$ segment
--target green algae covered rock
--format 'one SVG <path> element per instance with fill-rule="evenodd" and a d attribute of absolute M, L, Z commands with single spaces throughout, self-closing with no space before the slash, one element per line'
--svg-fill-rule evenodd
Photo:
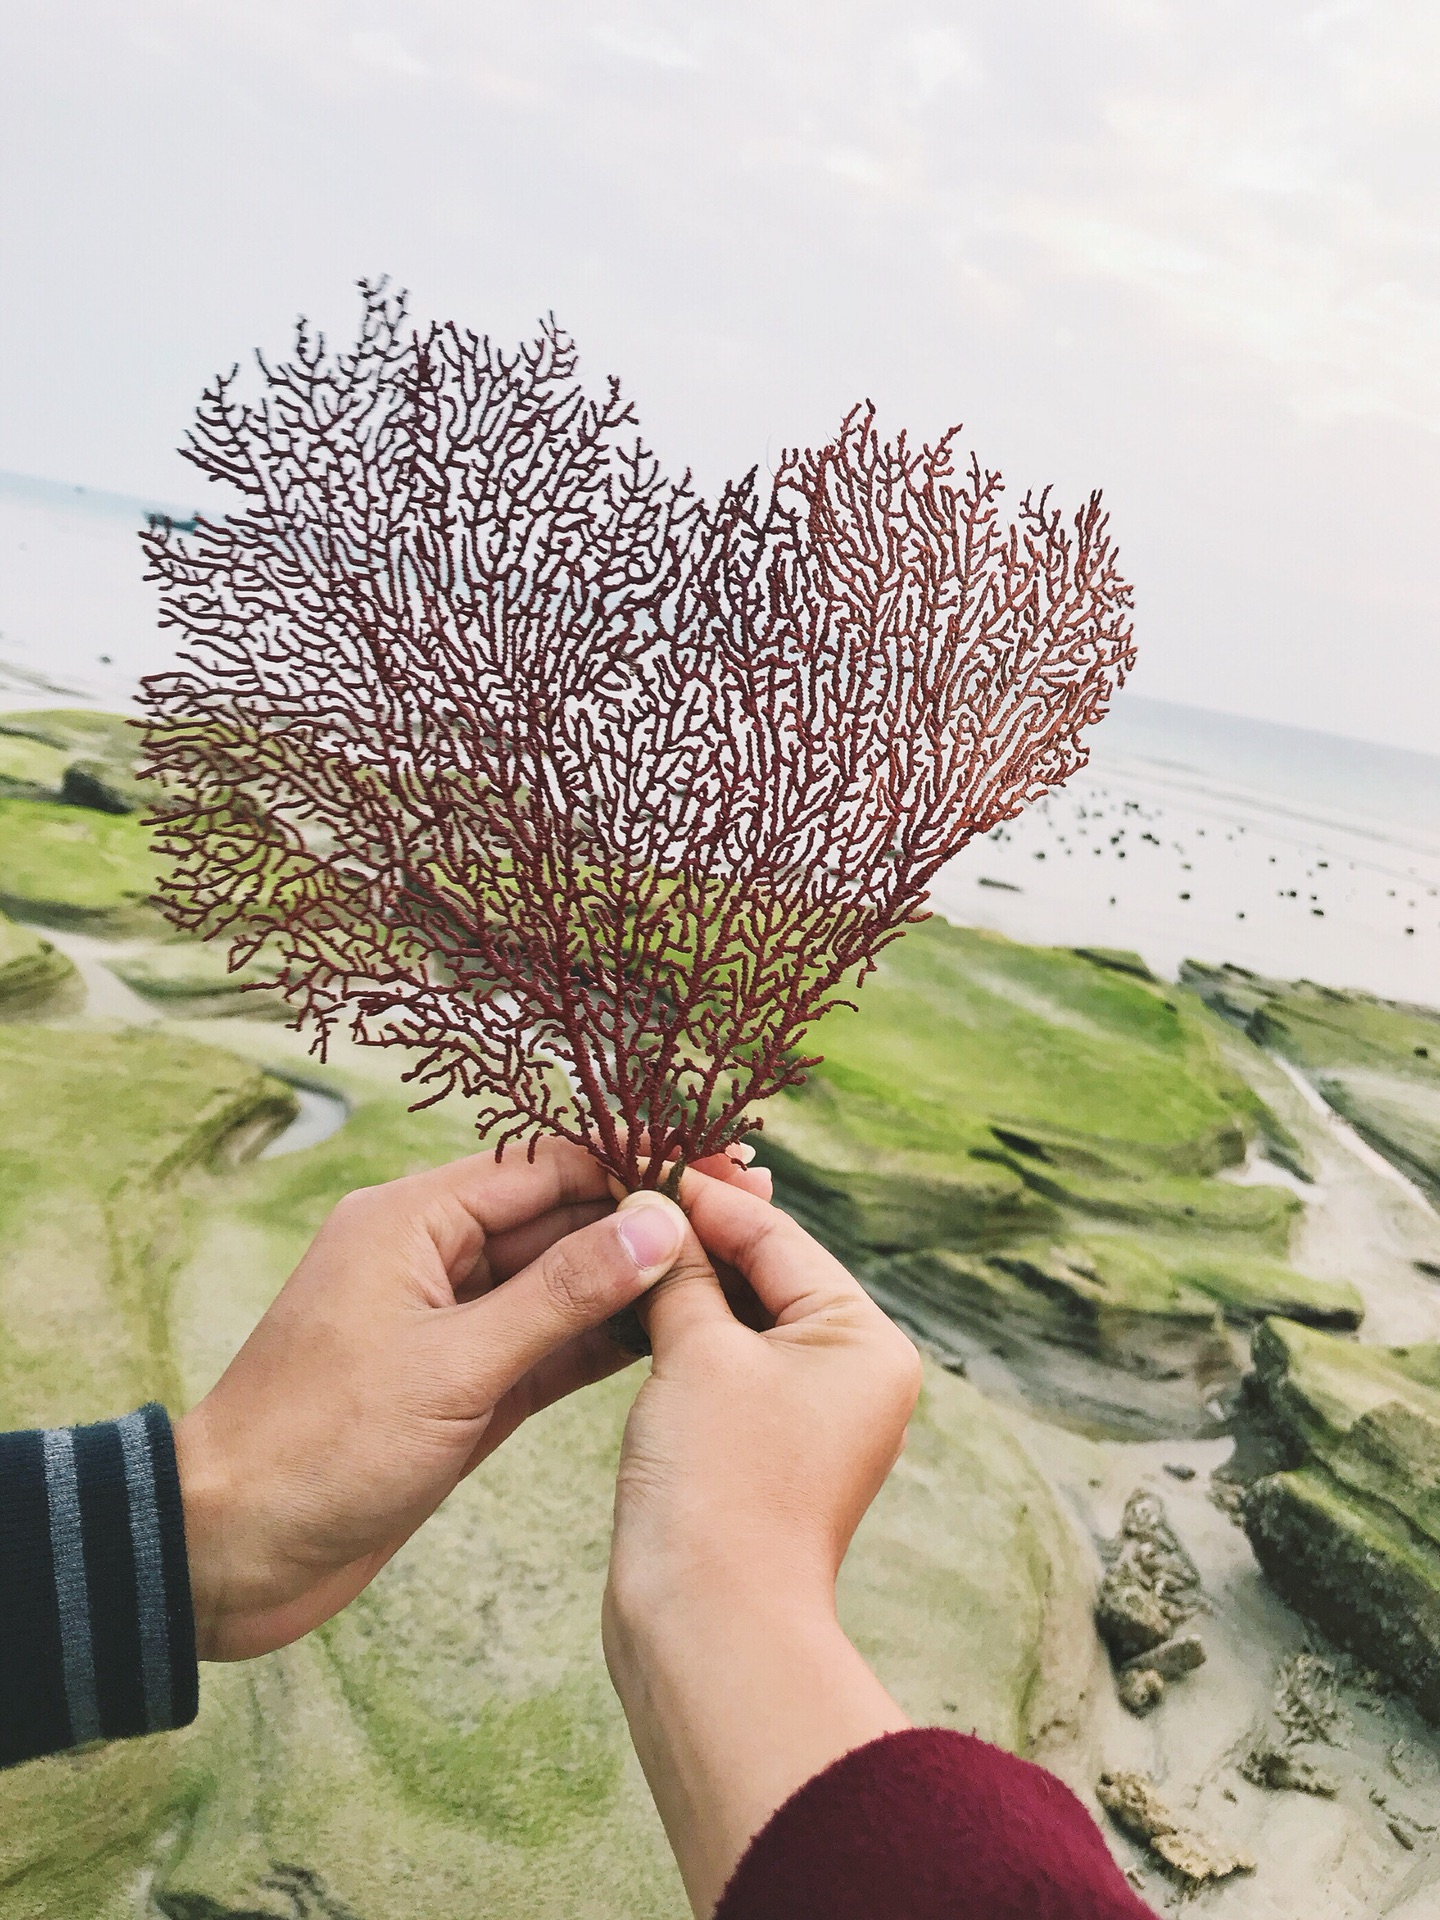
<path fill-rule="evenodd" d="M 996 1343 L 1046 1405 L 1136 1436 L 1207 1430 L 1215 1417 L 1204 1410 L 1240 1376 L 1223 1324 L 1249 1328 L 1267 1313 L 1295 1311 L 1315 1324 L 1354 1327 L 1363 1309 L 1353 1288 L 1308 1280 L 1283 1260 L 1302 1203 L 1288 1188 L 1215 1178 L 1243 1161 L 1257 1131 L 1275 1140 L 1284 1132 L 1228 1061 L 1229 1033 L 1196 999 L 1166 987 L 1124 953 L 1034 948 L 932 919 L 886 950 L 851 1011 L 838 1008 L 816 1028 L 816 1050 L 826 1056 L 800 1090 L 772 1101 L 756 1145 L 782 1203 L 859 1271 L 884 1304 L 942 1350 L 968 1360 L 968 1340 Z M 1133 1387 L 1080 1381 L 1054 1363 L 1057 1348 L 1146 1382 L 1177 1382 L 1175 1393 L 1135 1396 Z"/>
<path fill-rule="evenodd" d="M 996 1151 L 993 1137 L 979 1124 L 964 1138 L 953 1128 L 950 1151 L 908 1151 L 898 1146 L 866 1146 L 854 1107 L 829 1082 L 818 1078 L 807 1099 L 773 1101 L 756 1144 L 760 1162 L 771 1169 L 786 1208 L 842 1255 L 909 1252 L 932 1245 L 981 1246 L 1058 1225 L 1059 1215 Z"/>
<path fill-rule="evenodd" d="M 77 972 L 69 960 L 55 949 L 52 943 L 0 915 L 0 1020 L 27 1018 L 68 1009 L 78 1003 L 81 997 Z"/>
<path fill-rule="evenodd" d="M 1271 1320 L 1255 1336 L 1253 1396 L 1282 1458 L 1279 1471 L 1261 1473 L 1248 1487 L 1242 1509 L 1246 1531 L 1268 1576 L 1297 1609 L 1406 1688 L 1429 1718 L 1440 1720 L 1440 1347 L 1366 1348 L 1285 1321 Z"/>
<path fill-rule="evenodd" d="M 135 777 L 141 734 L 125 717 L 75 708 L 13 713 L 0 716 L 0 794 L 39 799 L 60 799 L 114 814 L 140 811 L 148 804 L 148 793 Z"/>
<path fill-rule="evenodd" d="M 160 930 L 164 922 L 149 903 L 155 887 L 157 869 L 148 831 L 135 816 L 119 816 L 85 808 L 37 800 L 0 798 L 0 909 L 20 919 L 107 935 Z"/>
<path fill-rule="evenodd" d="M 179 1733 L 34 1763 L 0 1776 L 0 1882 L 10 1911 L 76 1920 L 128 1920 L 140 1884 L 154 1909 L 180 1916 L 357 1914 L 371 1920 L 466 1912 L 540 1920 L 682 1920 L 685 1897 L 605 1674 L 598 1629 L 616 1461 L 637 1368 L 538 1415 L 462 1486 L 351 1608 L 308 1640 L 264 1660 L 204 1671 L 200 1720 Z M 347 1076 L 312 1068 L 348 1097 L 352 1116 L 340 1132 L 301 1154 L 239 1162 L 217 1149 L 270 1083 L 243 1059 L 152 1028 L 131 1036 L 18 1029 L 0 1034 L 0 1137 L 17 1146 L 0 1172 L 0 1350 L 24 1362 L 0 1371 L 0 1417 L 12 1423 L 97 1417 L 156 1394 L 178 1410 L 204 1393 L 280 1285 L 332 1204 L 348 1190 L 474 1150 L 468 1115 L 446 1108 L 414 1116 L 373 1056 Z M 1064 1515 L 1002 1417 L 968 1385 L 930 1366 L 904 1458 L 863 1524 L 842 1574 L 846 1626 L 909 1711 L 1042 1755 L 1074 1728 L 1095 1655 L 1089 1574 Z M 275 1029 L 235 1022 L 209 1029 L 266 1058 L 291 1038 Z"/>
<path fill-rule="evenodd" d="M 1222 1366 L 1227 1354 L 1214 1301 L 1178 1283 L 1160 1260 L 1122 1241 L 1107 1245 L 1035 1241 L 980 1255 L 937 1248 L 893 1264 L 891 1270 L 920 1296 L 945 1301 L 959 1321 L 988 1323 L 997 1334 L 1025 1334 L 1051 1345 L 1074 1347 L 1123 1369 L 1154 1378 L 1175 1378 L 1209 1359 Z"/>
<path fill-rule="evenodd" d="M 836 1009 L 814 1029 L 815 1048 L 825 1056 L 803 1087 L 771 1102 L 757 1149 L 787 1192 L 811 1187 L 863 1197 L 843 1226 L 859 1247 L 915 1249 L 921 1243 L 974 1246 L 1056 1222 L 1059 1208 L 1128 1221 L 1202 1227 L 1283 1244 L 1297 1203 L 1284 1190 L 1218 1186 L 1206 1177 L 1242 1161 L 1261 1106 L 1226 1062 L 1200 1009 L 1151 982 L 1060 949 L 1033 948 L 932 918 L 887 950 L 859 993 L 856 1010 Z M 953 1229 L 923 1221 L 897 1227 L 908 1183 L 925 1196 L 919 1211 L 933 1217 L 938 1188 L 964 1193 Z M 880 1232 L 864 1216 L 877 1206 Z"/>
<path fill-rule="evenodd" d="M 9 1426 L 67 1423 L 125 1410 L 153 1395 L 174 1395 L 175 1379 L 163 1317 L 169 1277 L 183 1249 L 192 1206 L 185 1177 L 243 1156 L 283 1127 L 296 1110 L 291 1090 L 231 1055 L 150 1029 L 118 1033 L 13 1025 L 0 1027 L 0 1421 Z"/>
<path fill-rule="evenodd" d="M 1340 1331 L 1357 1330 L 1364 1317 L 1364 1301 L 1356 1288 L 1348 1282 L 1320 1279 L 1300 1273 L 1278 1260 L 1210 1246 L 1180 1250 L 1170 1268 L 1178 1282 L 1213 1298 L 1228 1324 L 1251 1329 L 1270 1316 L 1280 1316 L 1311 1326 Z"/>
<path fill-rule="evenodd" d="M 273 969 L 259 958 L 231 971 L 225 947 L 176 935 L 135 951 L 128 951 L 108 962 L 111 970 L 135 992 L 186 1019 L 238 1015 L 248 1018 L 292 1018 L 292 1012 L 282 995 L 259 984 L 262 979 L 273 976 Z"/>
<path fill-rule="evenodd" d="M 1420 1185 L 1433 1202 L 1440 1202 L 1440 1011 L 1385 1000 L 1362 992 L 1266 978 L 1232 966 L 1209 967 L 1187 960 L 1183 978 L 1217 1010 L 1243 1028 L 1256 1043 L 1276 1053 L 1304 1073 L 1331 1106 L 1396 1167 Z"/>
<path fill-rule="evenodd" d="M 66 766 L 70 757 L 64 749 L 51 742 L 14 730 L 11 716 L 2 716 L 0 720 L 0 797 L 59 799 Z"/>

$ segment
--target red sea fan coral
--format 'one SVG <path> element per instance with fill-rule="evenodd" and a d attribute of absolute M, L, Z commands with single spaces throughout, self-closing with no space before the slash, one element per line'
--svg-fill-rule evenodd
<path fill-rule="evenodd" d="M 1068 520 L 1044 494 L 1025 496 L 1014 525 L 999 518 L 1000 476 L 958 456 L 956 431 L 927 447 L 880 440 L 870 407 L 855 409 L 830 445 L 785 456 L 769 486 L 751 474 L 710 502 L 661 473 L 614 381 L 595 399 L 577 383 L 572 342 L 551 324 L 512 355 L 454 324 L 417 327 L 383 284 L 366 287 L 358 342 L 334 357 L 302 323 L 291 362 L 262 368 L 259 398 L 241 400 L 233 371 L 203 395 L 187 456 L 233 494 L 231 512 L 144 536 L 165 622 L 183 634 L 179 668 L 145 683 L 165 908 L 177 928 L 230 942 L 233 964 L 265 957 L 299 1021 L 417 1050 L 411 1079 L 479 1102 L 478 1127 L 499 1144 L 551 1130 L 586 1146 L 628 1187 L 657 1182 L 667 1159 L 707 1156 L 755 1125 L 754 1104 L 805 1077 L 804 1033 L 922 913 L 928 882 L 951 854 L 1084 764 L 1079 731 L 1100 716 L 1132 659 L 1130 600 L 1097 493 Z"/>

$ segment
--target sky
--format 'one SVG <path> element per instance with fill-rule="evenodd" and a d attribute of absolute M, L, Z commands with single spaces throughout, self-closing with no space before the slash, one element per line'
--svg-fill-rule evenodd
<path fill-rule="evenodd" d="M 1008 0 L 1001 6 L 958 0 L 430 0 L 48 0 L 4 9 L 0 45 L 0 469 L 189 504 L 198 486 L 174 451 L 204 381 L 257 346 L 280 353 L 301 311 L 342 337 L 356 320 L 355 279 L 384 272 L 411 290 L 416 311 L 514 340 L 551 309 L 577 335 L 588 375 L 621 374 L 653 446 L 708 485 L 831 432 L 850 403 L 873 396 L 887 426 L 931 435 L 957 420 L 1018 495 L 1048 481 L 1066 503 L 1102 486 L 1137 594 L 1138 693 L 1440 752 L 1440 7 L 1404 0 Z"/>

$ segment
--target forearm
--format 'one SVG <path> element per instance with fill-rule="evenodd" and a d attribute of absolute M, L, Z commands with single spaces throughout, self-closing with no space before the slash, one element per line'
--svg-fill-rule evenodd
<path fill-rule="evenodd" d="M 791 1605 L 760 1592 L 735 1595 L 717 1584 L 692 1600 L 638 1617 L 607 1595 L 605 1632 L 607 1658 L 640 1758 L 696 1914 L 707 1920 L 750 1840 L 799 1787 L 848 1751 L 910 1724 L 842 1631 L 832 1608 L 821 1599 Z"/>

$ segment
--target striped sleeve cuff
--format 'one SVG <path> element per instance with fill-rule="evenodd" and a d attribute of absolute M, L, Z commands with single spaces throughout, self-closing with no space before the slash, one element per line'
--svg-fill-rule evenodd
<path fill-rule="evenodd" d="M 0 1767 L 101 1738 L 118 1738 L 182 1726 L 194 1718 L 198 1704 L 198 1677 L 180 1490 L 170 1424 L 163 1407 L 152 1404 L 115 1422 L 0 1435 Z"/>

